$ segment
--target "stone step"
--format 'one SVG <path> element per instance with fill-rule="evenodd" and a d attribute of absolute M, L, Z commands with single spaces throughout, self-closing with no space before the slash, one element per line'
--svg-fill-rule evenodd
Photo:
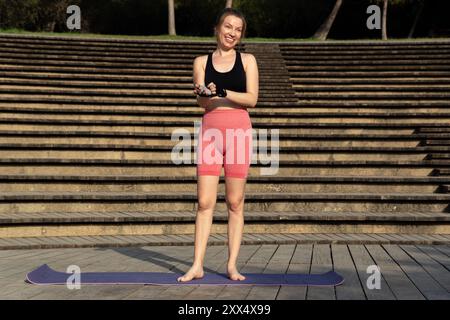
<path fill-rule="evenodd" d="M 55 79 L 64 80 L 64 82 L 72 82 L 78 80 L 92 81 L 94 80 L 111 82 L 140 83 L 146 85 L 150 85 L 153 83 L 157 83 L 161 84 L 168 83 L 172 85 L 178 84 L 179 85 L 184 84 L 191 87 L 192 83 L 192 76 L 185 76 L 155 75 L 157 76 L 121 75 L 96 74 L 77 72 L 79 73 L 63 73 L 59 69 L 57 73 L 28 72 L 9 71 L 5 70 L 1 72 L 3 77 L 13 77 L 30 79 L 31 82 L 34 78 L 43 81 Z M 403 77 L 379 78 L 351 77 L 332 77 L 316 78 L 297 76 L 290 79 L 296 83 L 316 83 L 323 84 L 327 83 L 334 84 L 356 83 L 369 84 L 436 84 L 450 84 L 450 78 L 446 77 L 432 78 L 428 77 L 413 77 L 407 78 Z M 275 84 L 279 86 L 286 85 L 289 81 L 283 78 L 271 78 L 270 85 Z M 266 85 L 266 81 L 261 81 L 260 86 Z M 264 80 L 264 74 L 260 77 Z"/>
<path fill-rule="evenodd" d="M 441 176 L 450 176 L 450 169 L 446 169 L 440 168 L 442 169 L 437 169 L 436 175 Z"/>
<path fill-rule="evenodd" d="M 282 51 L 283 58 L 288 64 L 307 63 L 314 61 L 320 62 L 318 64 L 345 63 L 370 63 L 375 62 L 377 63 L 386 61 L 387 64 L 393 64 L 398 61 L 400 64 L 404 61 L 411 61 L 414 63 L 421 60 L 426 61 L 446 61 L 450 60 L 450 52 L 446 50 L 431 50 L 423 51 L 411 49 L 409 50 L 403 50 L 400 54 L 394 50 L 390 50 L 382 52 L 366 50 L 356 50 L 355 51 L 343 50 L 338 52 L 329 50 L 323 51 L 318 50 L 314 51 L 302 50 L 289 51 L 288 55 L 286 51 Z M 29 54 L 51 54 L 54 52 L 48 51 L 34 51 L 19 49 L 8 50 L 2 49 L 0 52 L 4 56 L 3 52 L 15 54 L 25 52 Z M 67 51 L 67 55 L 71 55 L 71 51 Z"/>
<path fill-rule="evenodd" d="M 302 99 L 298 100 L 298 106 L 308 107 L 337 108 L 346 106 L 356 108 L 370 107 L 375 108 L 387 108 L 389 107 L 398 108 L 401 106 L 408 108 L 422 107 L 426 106 L 431 107 L 440 107 L 447 108 L 450 106 L 450 102 L 446 100 L 435 100 L 427 99 L 423 100 L 403 99 L 388 100 L 388 99 L 383 100 L 369 99 L 362 100 L 352 99 L 348 100 L 343 98 L 338 100 L 338 99 L 329 100 L 327 99 L 319 99 L 317 98 L 312 100 Z"/>
<path fill-rule="evenodd" d="M 19 74 L 12 72 L 6 72 L 0 80 L 0 84 L 7 84 L 26 86 L 46 86 L 88 88 L 123 88 L 146 89 L 179 89 L 192 90 L 193 86 L 192 83 L 183 78 L 175 79 L 172 77 L 166 77 L 154 78 L 152 82 L 148 81 L 146 82 L 141 79 L 120 78 L 120 76 L 112 77 L 92 77 L 79 75 L 77 79 L 71 78 L 70 75 L 64 76 L 52 74 L 42 77 L 44 74 L 37 74 L 30 79 L 30 74 Z M 259 89 L 269 92 L 276 90 L 282 92 L 292 91 L 292 88 L 287 86 L 285 79 L 278 79 L 281 81 L 275 81 L 271 83 L 264 82 L 260 83 Z M 418 88 L 426 88 L 426 86 L 419 86 Z"/>
<path fill-rule="evenodd" d="M 194 40 L 186 40 L 124 39 L 102 38 L 101 36 L 88 38 L 72 36 L 68 37 L 61 35 L 21 35 L 1 34 L 1 39 L 2 43 L 15 43 L 48 44 L 54 46 L 57 44 L 65 45 L 66 49 L 68 45 L 84 45 L 89 47 L 100 46 L 111 48 L 118 47 L 142 47 L 147 48 L 152 46 L 156 48 L 175 47 L 181 43 L 186 49 L 202 47 L 215 47 L 216 41 Z M 384 42 L 373 40 L 369 40 L 357 42 L 350 40 L 330 40 L 325 43 L 314 41 L 294 41 L 290 42 L 286 41 L 280 42 L 259 42 L 257 41 L 247 42 L 244 46 L 258 47 L 265 51 L 271 48 L 293 49 L 298 50 L 302 48 L 320 49 L 329 48 L 344 48 L 348 49 L 355 48 L 360 48 L 375 50 L 399 48 L 422 48 L 429 47 L 429 49 L 444 48 L 450 47 L 447 39 L 432 39 L 420 40 L 414 39 L 410 41 L 399 41 L 391 40 L 388 42 Z"/>
<path fill-rule="evenodd" d="M 125 192 L 129 191 L 140 192 L 188 192 L 196 188 L 197 182 L 196 174 L 191 176 L 157 175 L 152 176 L 132 175 L 84 175 L 80 173 L 76 175 L 59 174 L 55 175 L 23 175 L 0 175 L 0 192 L 56 192 L 60 191 L 69 192 Z M 319 176 L 315 175 L 287 176 L 276 175 L 278 176 L 248 176 L 246 187 L 246 192 L 303 192 L 312 193 L 316 192 L 381 193 L 391 192 L 396 193 L 433 193 L 440 192 L 439 184 L 450 183 L 450 178 L 434 176 L 422 177 L 400 176 L 375 176 L 371 175 L 359 176 Z M 218 188 L 219 192 L 225 192 L 225 186 L 222 182 Z M 446 193 L 446 189 L 441 192 Z"/>
<path fill-rule="evenodd" d="M 70 63 L 62 61 L 29 60 L 21 61 L 13 59 L 0 59 L 0 70 L 40 71 L 49 72 L 59 70 L 67 72 L 75 72 L 80 71 L 84 73 L 91 72 L 97 72 L 105 74 L 115 74 L 122 73 L 129 74 L 187 75 L 192 73 L 192 64 L 174 65 L 168 68 L 169 62 L 158 64 L 133 64 L 119 63 L 97 62 L 82 62 Z M 410 65 L 360 65 L 350 66 L 344 65 L 340 66 L 336 65 L 287 65 L 286 67 L 291 76 L 302 75 L 331 75 L 336 72 L 343 76 L 348 75 L 361 75 L 361 73 L 371 74 L 374 73 L 376 77 L 382 74 L 399 76 L 412 75 L 424 75 L 428 74 L 448 76 L 448 72 L 450 69 L 450 62 L 443 64 Z M 258 69 L 262 72 L 266 71 L 268 76 L 275 78 L 275 75 L 283 76 L 287 74 L 284 68 L 275 70 L 270 67 L 262 66 Z"/>
<path fill-rule="evenodd" d="M 329 85 L 333 87 L 335 86 L 362 85 L 372 85 L 377 86 L 382 89 L 385 88 L 378 85 L 389 85 L 389 87 L 396 85 L 412 85 L 423 86 L 427 85 L 433 86 L 442 84 L 447 86 L 450 82 L 450 78 L 446 77 L 401 77 L 379 78 L 353 77 L 347 76 L 343 77 L 338 75 L 334 77 L 322 77 L 324 78 L 317 77 L 313 78 L 309 77 L 295 76 L 290 75 L 292 82 L 296 85 Z M 50 78 L 53 75 L 49 74 Z"/>
<path fill-rule="evenodd" d="M 371 68 L 377 69 L 402 70 L 407 70 L 416 68 L 420 68 L 441 66 L 445 69 L 450 65 L 450 58 L 440 59 L 414 59 L 410 58 L 392 59 L 379 59 L 375 57 L 369 58 L 370 60 L 355 58 L 351 60 L 339 60 L 316 57 L 316 60 L 303 58 L 301 59 L 286 59 L 286 65 L 289 70 L 298 70 L 306 68 L 323 69 L 330 69 L 332 70 L 344 67 L 348 70 Z M 0 58 L 0 62 L 9 63 L 9 59 L 4 58 Z M 34 61 L 34 56 L 28 56 L 32 59 L 28 61 Z"/>
<path fill-rule="evenodd" d="M 450 140 L 427 140 L 423 143 L 426 145 L 432 145 L 436 146 L 438 145 L 445 146 L 449 146 L 450 144 Z"/>
<path fill-rule="evenodd" d="M 28 128 L 28 131 L 24 128 L 8 127 L 0 127 L 0 138 L 21 137 L 35 138 L 39 139 L 43 137 L 48 138 L 52 137 L 63 138 L 73 137 L 80 138 L 91 138 L 138 139 L 148 139 L 152 138 L 160 143 L 164 141 L 170 141 L 172 133 L 162 129 L 155 128 L 155 131 L 140 131 L 136 130 L 132 132 L 128 131 L 104 130 L 87 130 L 71 128 L 62 128 L 55 126 L 47 128 Z M 311 133 L 291 132 L 284 131 L 279 134 L 279 141 L 285 141 L 292 140 L 296 141 L 301 140 L 331 140 L 338 141 L 359 140 L 368 141 L 373 140 L 377 141 L 388 140 L 405 141 L 405 142 L 412 141 L 416 142 L 426 139 L 434 139 L 428 141 L 439 141 L 441 138 L 443 142 L 447 141 L 450 136 L 450 132 L 426 133 L 402 133 L 400 132 L 387 134 L 367 131 L 362 133 L 361 130 L 350 132 L 338 132 L 337 130 L 324 133 L 309 131 Z M 258 140 L 266 140 L 270 143 L 270 136 L 266 137 L 259 135 Z M 194 135 L 194 128 L 188 128 L 190 134 Z"/>
<path fill-rule="evenodd" d="M 431 50 L 424 51 L 411 49 L 402 51 L 400 55 L 394 51 L 390 50 L 382 52 L 376 51 L 361 50 L 351 51 L 345 50 L 338 52 L 329 50 L 325 51 L 308 51 L 302 50 L 290 51 L 289 55 L 282 51 L 283 56 L 277 57 L 272 54 L 266 54 L 266 52 L 248 48 L 248 45 L 244 53 L 248 51 L 258 56 L 258 62 L 270 62 L 271 66 L 277 63 L 282 64 L 282 59 L 289 62 L 306 61 L 336 61 L 334 62 L 353 61 L 401 61 L 405 60 L 418 61 L 431 60 L 450 60 L 450 52 L 446 50 Z M 114 50 L 106 52 L 98 48 L 82 48 L 78 51 L 59 49 L 48 46 L 40 46 L 26 47 L 19 45 L 4 44 L 0 51 L 0 56 L 5 57 L 29 57 L 42 58 L 51 57 L 55 59 L 63 58 L 64 59 L 98 59 L 98 61 L 119 61 L 122 59 L 143 59 L 143 61 L 158 58 L 169 58 L 189 60 L 193 60 L 197 55 L 206 54 L 205 51 L 196 53 L 191 51 L 188 53 L 176 51 L 168 52 L 169 51 L 161 52 L 157 49 L 140 51 L 134 49 L 128 50 Z M 211 47 L 210 51 L 215 50 Z"/>
<path fill-rule="evenodd" d="M 297 91 L 306 92 L 325 92 L 329 93 L 331 92 L 338 93 L 342 92 L 349 93 L 359 92 L 368 93 L 378 93 L 380 92 L 384 94 L 391 93 L 403 92 L 406 94 L 411 93 L 415 94 L 421 92 L 446 92 L 450 91 L 450 84 L 423 84 L 419 85 L 415 84 L 405 84 L 401 85 L 397 84 L 390 84 L 387 86 L 382 87 L 378 84 L 305 84 L 300 82 L 292 87 Z"/>
<path fill-rule="evenodd" d="M 427 159 L 433 160 L 434 159 L 445 159 L 450 160 L 450 153 L 442 153 L 436 152 L 438 153 L 432 153 L 428 155 Z"/>
<path fill-rule="evenodd" d="M 6 52 L 0 49 L 1 55 L 0 62 L 6 64 L 17 61 L 17 63 L 39 65 L 60 65 L 63 60 L 68 64 L 83 65 L 89 65 L 96 64 L 102 66 L 108 65 L 117 67 L 136 66 L 143 68 L 152 66 L 156 67 L 165 64 L 171 69 L 177 67 L 183 69 L 192 68 L 192 62 L 195 57 L 194 54 L 186 55 L 182 56 L 178 55 L 164 56 L 160 53 L 159 56 L 151 55 L 142 55 L 126 56 L 116 55 L 112 56 L 104 55 L 91 55 L 89 52 L 85 53 L 46 53 L 26 52 L 22 53 L 14 52 Z M 280 66 L 296 67 L 308 65 L 327 66 L 336 66 L 343 65 L 348 66 L 355 65 L 362 66 L 385 65 L 393 66 L 410 65 L 448 65 L 450 62 L 450 54 L 444 55 L 438 55 L 434 56 L 403 56 L 398 57 L 386 56 L 382 57 L 376 56 L 344 56 L 345 60 L 332 57 L 327 57 L 311 55 L 298 57 L 289 56 L 285 58 L 280 57 L 278 61 L 274 59 L 266 59 L 262 58 L 257 60 L 260 68 L 269 68 L 277 71 Z M 133 60 L 131 64 L 130 59 Z"/>
<path fill-rule="evenodd" d="M 442 191 L 446 193 L 450 194 L 450 184 L 447 184 L 442 186 Z"/>
<path fill-rule="evenodd" d="M 343 78 L 341 79 L 350 78 L 371 78 L 371 82 L 373 78 L 382 78 L 383 82 L 387 78 L 401 78 L 408 77 L 412 78 L 417 77 L 443 78 L 447 79 L 449 72 L 446 70 L 441 71 L 441 67 L 437 67 L 435 71 L 427 70 L 421 70 L 413 69 L 416 71 L 402 70 L 404 71 L 392 70 L 384 71 L 368 70 L 350 71 L 344 68 L 343 70 L 323 71 L 292 70 L 290 70 L 290 75 L 292 79 L 303 77 L 314 78 Z M 6 69 L 2 66 L 0 66 L 0 70 Z M 12 69 L 16 67 L 10 67 L 8 69 Z M 103 74 L 107 72 L 102 70 Z M 38 70 L 39 66 L 34 69 Z M 31 71 L 31 69 L 26 69 Z"/>
<path fill-rule="evenodd" d="M 193 193 L 171 192 L 158 193 L 138 192 L 2 192 L 0 196 L 0 213 L 15 213 L 24 212 L 28 213 L 53 212 L 83 212 L 100 211 L 104 212 L 119 211 L 156 211 L 188 211 L 197 209 L 197 195 Z M 312 211 L 316 212 L 329 211 L 341 212 L 346 211 L 403 212 L 407 211 L 436 212 L 440 213 L 449 211 L 450 194 L 426 193 L 323 193 L 279 193 L 268 193 L 246 193 L 246 200 L 245 204 L 246 210 L 267 211 Z M 216 206 L 217 210 L 226 210 L 225 193 L 218 193 Z"/>
<path fill-rule="evenodd" d="M 192 98 L 195 103 L 195 99 L 191 90 L 185 90 L 169 88 L 167 89 L 143 89 L 83 88 L 64 88 L 49 86 L 29 86 L 5 85 L 0 87 L 0 93 L 8 94 L 33 95 L 40 95 L 45 94 L 49 95 L 70 96 L 75 95 L 80 98 L 88 96 L 108 97 L 131 98 L 141 97 L 145 98 L 170 96 L 172 98 Z M 358 91 L 328 92 L 305 92 L 297 87 L 297 93 L 292 89 L 292 94 L 301 99 L 358 99 L 362 100 L 367 99 L 384 99 L 388 100 L 393 99 L 441 99 L 450 100 L 450 95 L 448 92 L 392 92 L 387 91 L 383 92 Z M 297 101 L 286 97 L 286 93 L 274 91 L 266 91 L 261 93 L 258 97 L 262 99 L 279 97 L 283 101 Z"/>
<path fill-rule="evenodd" d="M 39 144 L 45 143 L 52 144 L 58 144 L 63 143 L 76 145 L 95 144 L 108 146 L 109 145 L 144 146 L 165 147 L 163 146 L 178 147 L 184 146 L 191 147 L 194 143 L 194 136 L 188 137 L 187 141 L 183 141 L 175 136 L 177 141 L 171 141 L 169 136 L 162 139 L 146 137 L 145 138 L 127 137 L 122 137 L 118 138 L 112 137 L 100 137 L 91 135 L 87 137 L 71 137 L 63 134 L 58 136 L 52 136 L 44 135 L 40 136 L 32 135 L 22 136 L 16 134 L 12 136 L 5 136 L 0 134 L 0 145 L 4 145 L 10 143 Z M 414 147 L 420 144 L 420 140 L 410 136 L 408 140 L 400 139 L 385 139 L 373 137 L 367 138 L 363 140 L 359 138 L 353 138 L 342 140 L 331 136 L 315 138 L 311 137 L 297 138 L 290 138 L 280 137 L 276 144 L 272 141 L 270 136 L 265 139 L 257 139 L 255 135 L 254 144 L 265 142 L 268 148 L 272 147 L 277 147 L 281 148 L 290 147 L 314 146 L 321 147 L 342 147 L 351 146 L 358 147 L 362 146 L 373 147 Z M 439 146 L 440 145 L 450 146 L 449 140 L 428 140 L 421 145 Z"/>
<path fill-rule="evenodd" d="M 13 102 L 0 102 L 0 113 L 9 113 L 7 112 L 34 114 L 44 113 L 63 114 L 67 113 L 76 114 L 101 114 L 124 115 L 139 115 L 165 113 L 166 114 L 186 114 L 203 116 L 205 110 L 195 106 L 177 106 L 175 105 L 146 107 L 141 105 L 110 105 L 106 104 L 98 105 L 74 104 L 65 104 L 33 103 L 27 102 L 23 103 L 19 106 Z M 353 114 L 358 113 L 375 114 L 405 113 L 403 114 L 420 113 L 434 113 L 438 114 L 448 112 L 450 106 L 425 107 L 421 106 L 410 107 L 401 105 L 394 107 L 377 107 L 361 106 L 341 108 L 335 105 L 323 108 L 315 105 L 301 107 L 293 105 L 275 108 L 266 106 L 258 106 L 255 108 L 248 108 L 247 110 L 252 117 L 259 117 L 276 116 L 286 114 L 293 117 L 319 113 L 324 114 L 334 113 L 335 114 Z"/>
<path fill-rule="evenodd" d="M 100 114 L 123 115 L 169 114 L 176 115 L 196 115 L 200 118 L 206 111 L 198 106 L 186 106 L 166 105 L 148 107 L 136 105 L 111 105 L 105 104 L 101 105 L 69 104 L 33 103 L 23 103 L 19 106 L 12 102 L 0 102 L 0 113 L 26 113 L 30 114 L 35 113 L 70 114 Z M 265 106 L 258 106 L 254 108 L 247 108 L 247 110 L 252 117 L 263 116 L 278 117 L 284 115 L 290 117 L 301 117 L 317 113 L 350 114 L 361 113 L 367 115 L 377 113 L 377 114 L 406 113 L 422 114 L 427 113 L 441 113 L 449 110 L 449 106 L 442 105 L 428 108 L 421 106 L 410 107 L 402 105 L 386 108 L 381 107 L 373 108 L 367 106 L 339 108 L 338 106 L 332 105 L 328 108 L 323 108 L 319 106 L 306 106 L 294 105 L 274 108 Z"/>
<path fill-rule="evenodd" d="M 362 100 L 367 99 L 383 99 L 387 100 L 396 99 L 416 99 L 420 100 L 427 99 L 442 99 L 446 101 L 450 100 L 450 92 L 366 92 L 358 90 L 359 91 L 331 92 L 304 92 L 301 90 L 296 91 L 296 96 L 300 99 L 350 99 L 358 99 Z"/>
<path fill-rule="evenodd" d="M 36 144 L 32 145 L 8 144 L 8 146 L 0 145 L 0 157 L 4 158 L 41 159 L 55 158 L 66 159 L 82 159 L 86 157 L 98 159 L 133 160 L 171 160 L 178 164 L 195 164 L 195 152 L 187 150 L 183 153 L 179 152 L 172 154 L 171 150 L 162 150 L 155 147 L 123 146 L 112 145 L 108 146 L 90 145 L 75 146 L 73 145 L 52 145 Z M 307 160 L 311 161 L 338 160 L 344 161 L 351 160 L 405 161 L 412 160 L 419 161 L 424 159 L 430 152 L 404 148 L 398 151 L 392 150 L 387 151 L 386 148 L 365 148 L 361 147 L 336 149 L 332 147 L 328 147 L 309 149 L 305 147 L 294 151 L 290 150 L 285 150 L 292 147 L 287 147 L 280 149 L 279 154 L 267 155 L 261 152 L 258 154 L 256 149 L 253 149 L 252 164 L 260 163 L 265 165 L 269 163 L 272 165 L 272 170 L 277 170 L 277 161 L 294 161 Z M 439 150 L 444 147 L 435 147 Z"/>
<path fill-rule="evenodd" d="M 196 212 L 192 211 L 139 211 L 137 212 L 127 211 L 121 212 L 86 212 L 72 213 L 56 212 L 0 214 L 0 225 L 4 226 L 13 225 L 22 225 L 61 224 L 66 223 L 70 224 L 77 223 L 136 223 L 140 222 L 161 223 L 171 223 L 184 222 L 195 223 L 196 219 Z M 290 221 L 317 221 L 331 223 L 365 222 L 374 221 L 379 222 L 383 221 L 390 222 L 436 222 L 440 221 L 450 222 L 450 213 L 414 212 L 368 212 L 364 211 L 360 212 L 310 212 L 306 211 L 300 212 L 290 211 L 276 212 L 254 211 L 246 211 L 244 215 L 245 223 L 270 222 L 281 224 Z M 228 222 L 228 211 L 215 211 L 213 217 L 213 222 Z"/>
<path fill-rule="evenodd" d="M 341 92 L 381 92 L 385 93 L 396 92 L 414 93 L 423 92 L 446 92 L 450 90 L 450 84 L 423 84 L 419 85 L 413 84 L 391 84 L 388 86 L 381 87 L 377 84 L 322 84 L 318 85 L 299 82 L 291 87 L 287 87 L 286 84 L 280 83 L 261 83 L 259 87 L 261 93 L 268 94 L 274 92 L 281 94 L 291 93 L 295 90 L 299 91 L 316 92 L 332 91 Z M 101 89 L 106 88 L 110 90 L 115 89 L 134 89 L 137 93 L 140 90 L 155 89 L 159 90 L 163 89 L 176 91 L 179 90 L 191 90 L 193 86 L 189 83 L 171 82 L 163 83 L 121 82 L 94 81 L 90 80 L 80 81 L 52 79 L 44 80 L 40 78 L 30 79 L 23 79 L 16 77 L 0 78 L 0 84 L 5 85 L 1 88 L 13 87 L 26 88 L 26 87 L 55 88 L 90 88 Z"/>
<path fill-rule="evenodd" d="M 449 236 L 445 234 L 417 234 L 381 233 L 365 234 L 351 233 L 347 234 L 333 233 L 287 233 L 283 234 L 269 233 L 265 234 L 251 233 L 244 233 L 241 243 L 242 245 L 283 244 L 352 244 L 356 245 L 367 244 L 373 244 L 434 245 L 448 245 L 450 242 Z M 0 250 L 39 249 L 74 248 L 97 248 L 143 246 L 193 246 L 195 242 L 195 234 L 184 234 L 182 235 L 150 235 L 128 236 L 95 236 L 51 237 L 29 237 L 7 238 L 0 239 Z M 226 234 L 211 233 L 208 241 L 208 245 L 225 245 L 228 243 Z"/>
<path fill-rule="evenodd" d="M 125 175 L 158 176 L 175 176 L 179 177 L 196 175 L 196 163 L 175 165 L 171 160 L 138 160 L 116 159 L 99 159 L 91 158 L 77 159 L 45 158 L 41 159 L 35 158 L 6 158 L 0 158 L 0 165 L 4 174 L 18 175 L 22 174 L 33 175 Z M 406 176 L 417 177 L 438 176 L 446 167 L 450 169 L 450 162 L 443 160 L 412 161 L 409 159 L 405 161 L 370 161 L 366 159 L 359 161 L 353 159 L 346 161 L 280 161 L 278 171 L 275 176 L 321 175 L 326 176 L 365 176 L 369 175 L 382 176 Z M 264 175 L 262 169 L 267 167 L 260 164 L 251 164 L 249 171 L 249 178 Z M 439 172 L 434 169 L 437 165 L 442 167 Z"/>
<path fill-rule="evenodd" d="M 428 146 L 396 147 L 389 147 L 367 146 L 367 143 L 360 146 L 349 145 L 339 146 L 321 146 L 316 143 L 311 146 L 286 146 L 279 149 L 280 154 L 305 153 L 309 152 L 342 153 L 356 153 L 360 152 L 396 154 L 397 153 L 407 153 L 411 155 L 415 154 L 430 153 L 434 152 L 437 153 L 444 151 L 450 151 L 450 147 L 444 146 L 440 147 L 434 146 Z M 0 150 L 19 149 L 19 150 L 36 149 L 61 150 L 111 150 L 159 152 L 169 152 L 169 156 L 173 149 L 173 145 L 159 145 L 127 144 L 105 144 L 93 143 L 77 144 L 54 142 L 56 143 L 47 143 L 43 142 L 37 143 L 15 143 L 12 141 L 10 142 L 0 143 Z M 193 142 L 181 145 L 185 152 L 196 152 L 196 146 Z M 255 153 L 259 151 L 260 147 L 255 142 L 252 149 Z"/>
<path fill-rule="evenodd" d="M 450 62 L 443 64 L 437 64 L 437 63 L 425 65 L 413 65 L 409 64 L 405 65 L 385 65 L 382 63 L 379 65 L 360 65 L 360 64 L 352 66 L 345 65 L 287 65 L 288 72 L 294 75 L 299 72 L 327 72 L 331 73 L 336 72 L 342 73 L 343 75 L 348 74 L 352 74 L 352 72 L 364 72 L 368 73 L 377 72 L 398 72 L 400 73 L 410 71 L 416 72 L 423 71 L 431 71 L 435 70 L 440 72 L 447 71 L 447 76 L 450 69 Z"/>
<path fill-rule="evenodd" d="M 450 67 L 437 65 L 435 66 L 413 66 L 409 67 L 405 66 L 397 70 L 393 70 L 391 66 L 388 70 L 382 66 L 375 68 L 362 68 L 356 67 L 356 71 L 348 69 L 351 67 L 339 67 L 335 68 L 327 67 L 301 67 L 303 68 L 288 67 L 290 77 L 334 77 L 338 76 L 343 77 L 430 77 L 448 77 Z M 186 76 L 184 77 L 192 76 L 192 70 L 188 69 L 167 69 L 165 65 L 161 65 L 159 69 L 119 68 L 113 68 L 106 66 L 101 68 L 95 66 L 91 67 L 69 66 L 60 65 L 50 66 L 46 66 L 19 64 L 14 62 L 11 64 L 0 64 L 0 71 L 43 72 L 57 72 L 91 74 L 118 75 L 116 74 L 127 75 L 138 75 L 171 76 L 175 77 Z M 276 79 L 269 71 L 266 76 L 267 80 Z M 260 76 L 260 80 L 265 79 Z"/>
<path fill-rule="evenodd" d="M 165 127 L 152 123 L 147 123 L 144 125 L 126 125 L 114 121 L 110 126 L 108 123 L 102 124 L 88 124 L 83 121 L 79 123 L 65 123 L 62 128 L 59 121 L 44 123 L 37 121 L 28 124 L 22 119 L 18 119 L 17 122 L 12 119 L 7 119 L 0 117 L 0 130 L 4 131 L 21 132 L 38 132 L 42 131 L 67 133 L 76 132 L 84 136 L 93 134 L 104 135 L 146 137 L 155 136 L 164 136 L 171 135 L 174 130 L 182 128 L 187 133 L 194 134 L 196 128 L 191 124 L 168 123 Z M 393 138 L 398 137 L 398 139 L 421 139 L 429 137 L 444 138 L 450 133 L 450 127 L 437 127 L 441 124 L 430 124 L 435 126 L 435 133 L 427 133 L 421 134 L 419 130 L 424 127 L 413 126 L 410 124 L 402 124 L 395 126 L 384 124 L 377 126 L 370 124 L 347 126 L 340 124 L 330 124 L 322 126 L 319 122 L 308 125 L 302 123 L 297 126 L 289 124 L 284 127 L 278 127 L 280 137 L 293 138 L 309 137 L 314 136 L 319 137 L 331 135 L 341 139 L 354 138 L 359 135 L 364 139 L 364 137 L 385 137 L 389 136 Z M 267 134 L 271 133 L 270 129 L 275 128 L 269 124 L 261 124 L 257 126 L 253 123 L 253 129 L 257 130 L 268 129 Z M 259 139 L 264 140 L 263 136 L 259 134 Z"/>
<path fill-rule="evenodd" d="M 194 233 L 196 215 L 195 211 L 142 211 L 98 212 L 71 213 L 57 212 L 26 213 L 0 214 L 0 239 L 13 240 L 19 237 L 34 237 L 42 240 L 49 237 L 74 236 L 137 236 L 151 235 L 158 236 L 165 235 L 169 237 Z M 343 234 L 364 233 L 369 235 L 379 233 L 450 234 L 450 215 L 445 213 L 407 212 L 402 213 L 382 212 L 295 212 L 291 211 L 277 212 L 246 211 L 244 217 L 244 234 L 256 233 L 263 236 L 269 233 L 276 233 L 280 235 L 287 235 L 293 233 L 338 233 Z M 226 211 L 214 212 L 213 218 L 212 233 L 226 233 L 228 215 Z"/>
<path fill-rule="evenodd" d="M 338 112 L 308 112 L 298 113 L 288 112 L 258 113 L 257 108 L 253 110 L 249 111 L 253 128 L 268 126 L 277 127 L 275 126 L 300 125 L 319 123 L 323 125 L 326 123 L 329 126 L 344 122 L 350 125 L 365 125 L 370 123 L 378 125 L 386 124 L 397 125 L 408 124 L 418 126 L 421 124 L 425 124 L 429 125 L 437 123 L 444 125 L 450 124 L 450 112 L 440 112 L 436 113 L 416 112 L 411 113 L 399 112 L 386 113 L 374 112 L 352 112 L 342 114 Z M 200 127 L 203 112 L 192 112 L 174 111 L 169 114 L 160 111 L 150 110 L 145 112 L 145 114 L 139 113 L 130 115 L 112 114 L 83 114 L 78 112 L 74 114 L 62 112 L 57 112 L 63 114 L 45 113 L 33 113 L 3 112 L 0 109 L 0 122 L 17 123 L 61 123 L 65 122 L 65 124 L 71 123 L 86 124 L 114 122 L 136 126 L 145 125 L 151 125 L 156 122 L 160 125 L 171 126 L 175 124 L 185 126 L 193 126 L 197 122 Z M 55 103 L 57 99 L 53 99 L 54 104 Z M 90 99 L 100 101 L 95 98 Z"/>
<path fill-rule="evenodd" d="M 419 127 L 425 126 L 425 118 L 419 124 L 412 121 L 394 121 L 372 122 L 361 122 L 361 119 L 357 122 L 329 122 L 336 119 L 328 119 L 316 122 L 313 122 L 314 118 L 309 122 L 289 121 L 294 119 L 286 119 L 290 122 L 283 123 L 278 121 L 267 122 L 252 118 L 252 128 L 268 128 L 281 130 L 289 129 L 289 132 L 299 132 L 294 129 L 303 128 L 329 130 L 335 129 L 339 130 L 359 128 L 357 130 L 375 130 L 381 133 L 383 128 L 393 128 L 414 130 Z M 161 127 L 161 121 L 144 120 L 146 121 L 128 120 L 127 121 L 112 119 L 62 119 L 54 118 L 50 119 L 44 118 L 34 118 L 30 117 L 26 118 L 10 117 L 0 116 L 0 124 L 22 125 L 26 124 L 37 125 L 48 125 L 81 126 L 86 129 L 88 126 L 99 127 L 109 127 L 114 126 L 118 128 L 123 127 L 133 128 L 146 126 L 151 127 Z M 194 119 L 187 121 L 179 119 L 164 122 L 164 127 L 170 132 L 175 129 L 194 127 Z M 448 122 L 435 122 L 426 123 L 426 127 L 437 127 L 448 128 Z M 195 120 L 200 121 L 201 117 Z M 319 115 L 313 117 L 319 117 Z"/>

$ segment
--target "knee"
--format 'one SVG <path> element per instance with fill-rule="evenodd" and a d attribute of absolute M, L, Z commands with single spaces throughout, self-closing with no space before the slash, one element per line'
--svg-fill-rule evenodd
<path fill-rule="evenodd" d="M 206 198 L 199 198 L 198 203 L 198 211 L 205 212 L 213 211 L 215 206 L 215 200 Z"/>
<path fill-rule="evenodd" d="M 229 196 L 231 197 L 227 197 L 227 204 L 229 211 L 237 213 L 242 213 L 243 210 L 244 198 L 243 196 Z"/>

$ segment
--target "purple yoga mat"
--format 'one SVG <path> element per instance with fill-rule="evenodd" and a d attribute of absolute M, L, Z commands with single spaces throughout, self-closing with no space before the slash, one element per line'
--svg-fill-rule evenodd
<path fill-rule="evenodd" d="M 116 284 L 136 284 L 167 285 L 270 285 L 323 286 L 333 286 L 343 284 L 344 278 L 332 270 L 322 274 L 272 274 L 250 273 L 242 273 L 247 278 L 242 281 L 235 281 L 231 280 L 224 274 L 205 273 L 204 277 L 200 279 L 196 279 L 186 282 L 178 282 L 177 278 L 182 275 L 177 273 L 157 272 L 94 272 L 80 273 L 80 284 L 85 285 Z M 69 277 L 74 274 L 55 271 L 45 264 L 27 274 L 26 281 L 33 284 L 42 285 L 65 285 Z"/>

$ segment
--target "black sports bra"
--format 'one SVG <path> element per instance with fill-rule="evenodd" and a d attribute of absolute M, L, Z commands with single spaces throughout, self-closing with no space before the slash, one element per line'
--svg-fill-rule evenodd
<path fill-rule="evenodd" d="M 216 85 L 229 90 L 237 92 L 246 92 L 246 74 L 243 65 L 240 52 L 236 50 L 236 55 L 235 62 L 232 69 L 227 72 L 219 72 L 215 70 L 212 61 L 212 53 L 208 54 L 207 62 L 205 70 L 205 84 L 206 86 L 213 81 Z"/>

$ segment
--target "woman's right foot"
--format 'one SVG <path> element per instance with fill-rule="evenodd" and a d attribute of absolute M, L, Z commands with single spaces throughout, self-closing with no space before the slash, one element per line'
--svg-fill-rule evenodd
<path fill-rule="evenodd" d="M 193 279 L 199 279 L 203 277 L 204 276 L 204 272 L 202 267 L 200 267 L 192 266 L 189 271 L 182 276 L 177 279 L 178 282 L 184 282 L 189 281 Z"/>

